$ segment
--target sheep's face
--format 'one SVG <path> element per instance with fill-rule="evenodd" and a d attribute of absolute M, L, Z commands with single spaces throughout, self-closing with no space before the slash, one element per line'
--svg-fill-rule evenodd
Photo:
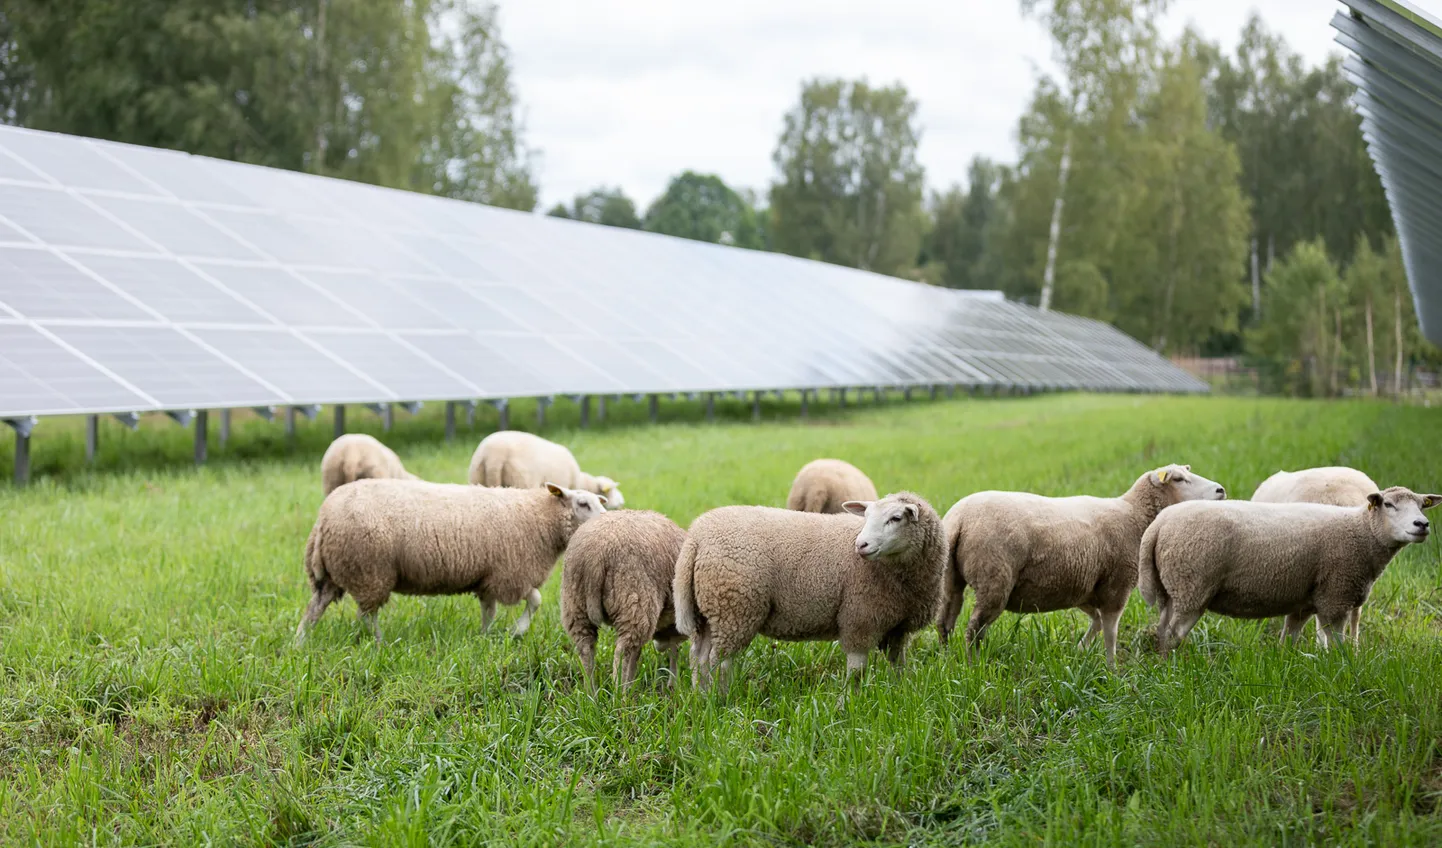
<path fill-rule="evenodd" d="M 1430 509 L 1442 502 L 1442 495 L 1415 493 L 1404 487 L 1393 487 L 1381 492 L 1375 492 L 1368 495 L 1368 511 L 1372 518 L 1374 530 L 1380 539 L 1399 545 L 1424 542 L 1429 537 L 1430 523 L 1423 514 L 1423 510 Z"/>
<path fill-rule="evenodd" d="M 616 481 L 608 477 L 602 476 L 594 476 L 598 493 L 606 499 L 606 506 L 611 509 L 624 507 L 625 500 Z"/>
<path fill-rule="evenodd" d="M 1150 472 L 1148 475 L 1153 485 L 1162 489 L 1172 503 L 1195 500 L 1221 500 L 1226 498 L 1225 489 L 1215 482 L 1192 472 L 1189 465 L 1169 465 Z"/>
<path fill-rule="evenodd" d="M 848 513 L 863 516 L 865 520 L 862 529 L 854 541 L 857 554 L 870 561 L 908 553 L 916 543 L 914 530 L 920 518 L 919 508 L 914 504 L 889 498 L 876 501 L 848 501 L 842 505 Z"/>
<path fill-rule="evenodd" d="M 571 508 L 574 526 L 578 527 L 588 520 L 605 512 L 606 498 L 587 491 L 567 489 L 552 483 L 547 482 L 544 487 L 554 496 Z"/>

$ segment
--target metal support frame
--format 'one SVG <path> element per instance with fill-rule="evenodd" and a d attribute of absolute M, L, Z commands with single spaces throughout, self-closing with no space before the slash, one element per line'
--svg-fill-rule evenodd
<path fill-rule="evenodd" d="M 230 438 L 232 421 L 232 410 L 228 408 L 220 410 L 220 421 L 219 444 L 222 449 L 226 447 Z"/>
<path fill-rule="evenodd" d="M 604 395 L 596 395 L 597 406 L 596 411 L 596 419 L 598 424 L 604 422 L 606 415 L 607 397 Z"/>
<path fill-rule="evenodd" d="M 760 422 L 761 418 L 761 409 L 762 391 L 755 391 L 753 394 L 753 401 L 752 418 L 753 422 Z"/>
<path fill-rule="evenodd" d="M 938 386 L 935 384 L 931 384 L 929 387 L 929 400 L 934 401 L 937 399 L 938 393 Z"/>
<path fill-rule="evenodd" d="M 30 471 L 30 441 L 32 432 L 38 423 L 38 419 L 32 415 L 21 418 L 5 419 L 5 423 L 9 425 L 15 432 L 14 469 L 14 481 L 17 486 L 23 486 L 28 483 Z"/>
<path fill-rule="evenodd" d="M 910 402 L 912 399 L 912 386 L 906 386 L 903 390 L 903 400 L 906 402 Z"/>
<path fill-rule="evenodd" d="M 333 413 L 333 438 L 337 439 L 346 434 L 346 406 L 343 404 L 337 404 L 332 407 Z"/>
<path fill-rule="evenodd" d="M 715 392 L 707 392 L 705 396 L 705 417 L 708 422 L 714 422 L 715 418 Z"/>
<path fill-rule="evenodd" d="M 294 440 L 297 429 L 297 421 L 296 421 L 298 409 L 294 406 L 287 406 L 285 413 L 285 434 L 288 440 Z"/>
<path fill-rule="evenodd" d="M 112 414 L 113 418 L 121 423 L 130 430 L 134 431 L 138 429 L 139 415 L 134 412 L 128 412 L 124 413 L 116 413 Z"/>
<path fill-rule="evenodd" d="M 537 397 L 537 429 L 544 428 L 546 416 L 546 408 L 553 402 L 553 398 L 547 396 Z"/>
<path fill-rule="evenodd" d="M 800 405 L 799 412 L 801 419 L 806 420 L 809 414 L 808 407 L 808 400 L 809 390 L 802 388 L 800 396 Z"/>
<path fill-rule="evenodd" d="M 194 410 L 169 410 L 164 413 L 182 427 L 188 427 L 194 415 Z"/>
<path fill-rule="evenodd" d="M 196 412 L 194 419 L 194 458 L 197 466 L 203 465 L 207 458 L 208 446 L 207 438 L 208 410 L 201 409 Z"/>
<path fill-rule="evenodd" d="M 256 407 L 252 407 L 253 412 L 266 421 L 273 421 L 275 414 L 275 407 L 271 406 L 260 406 Z"/>
<path fill-rule="evenodd" d="M 648 396 L 648 415 L 651 423 L 658 423 L 659 419 L 659 396 L 653 393 Z"/>
<path fill-rule="evenodd" d="M 456 426 L 455 414 L 456 410 L 455 402 L 449 400 L 445 407 L 445 440 L 449 442 L 454 440 L 455 436 Z"/>
<path fill-rule="evenodd" d="M 839 408 L 846 408 L 846 397 L 847 389 L 843 387 L 838 390 L 838 404 Z"/>
<path fill-rule="evenodd" d="M 99 415 L 87 415 L 86 424 L 86 463 L 94 465 L 98 451 L 99 427 Z"/>
<path fill-rule="evenodd" d="M 590 423 L 591 405 L 591 397 L 588 395 L 582 395 L 577 398 L 579 406 L 579 426 L 584 429 L 588 427 Z"/>
<path fill-rule="evenodd" d="M 498 415 L 498 431 L 509 430 L 509 403 L 505 398 L 491 400 L 490 403 L 497 409 Z"/>

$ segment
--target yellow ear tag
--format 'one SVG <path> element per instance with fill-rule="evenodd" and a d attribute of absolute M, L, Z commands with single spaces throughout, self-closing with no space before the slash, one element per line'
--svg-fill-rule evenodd
<path fill-rule="evenodd" d="M 1160 473 L 1159 478 L 1159 483 L 1164 483 L 1168 480 L 1169 472 L 1165 470 Z"/>

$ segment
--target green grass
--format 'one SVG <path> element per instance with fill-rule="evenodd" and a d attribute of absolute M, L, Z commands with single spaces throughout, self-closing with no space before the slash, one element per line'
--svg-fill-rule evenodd
<path fill-rule="evenodd" d="M 106 429 L 99 472 L 84 471 L 79 429 L 47 420 L 35 437 L 36 483 L 0 493 L 0 843 L 335 844 L 975 844 L 1438 844 L 1442 839 L 1442 646 L 1438 639 L 1442 573 L 1437 540 L 1403 551 L 1376 586 L 1363 623 L 1364 646 L 1325 653 L 1277 644 L 1277 624 L 1206 618 L 1172 662 L 1148 651 L 1152 615 L 1135 597 L 1124 618 L 1119 672 L 1107 672 L 1099 648 L 1077 649 L 1085 618 L 1077 611 L 1001 619 L 975 665 L 921 633 L 902 676 L 875 662 L 863 687 L 841 705 L 845 661 L 836 646 L 754 642 L 726 699 L 658 688 L 656 654 L 646 650 L 637 693 L 589 697 L 558 621 L 555 575 L 532 633 L 517 644 L 499 628 L 483 636 L 474 598 L 395 598 L 381 613 L 387 645 L 369 644 L 348 599 L 330 610 L 301 650 L 290 642 L 307 594 L 300 553 L 321 498 L 317 467 L 330 424 L 308 423 L 288 450 L 276 424 L 248 421 L 204 470 L 188 468 L 189 435 L 172 425 Z M 660 509 L 684 524 L 707 508 L 732 502 L 782 504 L 794 470 L 817 455 L 842 455 L 869 471 L 882 491 L 910 487 L 942 509 L 977 488 L 1022 488 L 1045 493 L 1119 493 L 1148 467 L 1184 462 L 1243 497 L 1275 469 L 1334 463 L 1359 465 L 1385 484 L 1442 489 L 1438 410 L 1380 404 L 1132 397 L 1048 396 L 824 410 L 804 425 L 772 405 L 761 425 L 749 424 L 749 405 L 729 404 L 718 424 L 699 423 L 696 404 L 667 404 L 662 426 L 624 426 L 646 412 L 628 401 L 600 429 L 572 430 L 562 409 L 548 434 L 571 445 L 586 467 L 620 478 L 630 506 Z M 461 481 L 478 432 L 446 445 L 434 409 L 390 434 L 409 468 L 432 480 Z"/>

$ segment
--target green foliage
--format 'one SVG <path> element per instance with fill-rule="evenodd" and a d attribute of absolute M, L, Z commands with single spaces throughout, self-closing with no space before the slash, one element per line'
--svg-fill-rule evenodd
<path fill-rule="evenodd" d="M 418 0 L 399 4 L 362 0 L 270 0 L 218 4 L 204 0 L 18 0 L 6 4 L 0 28 L 0 118 L 16 125 L 140 144 L 527 209 L 534 208 L 536 195 L 529 154 L 522 141 L 506 49 L 499 36 L 493 5 L 462 0 Z"/>
<path fill-rule="evenodd" d="M 771 235 L 776 251 L 889 274 L 902 274 L 915 266 L 923 232 L 922 189 L 923 170 L 915 157 L 920 134 L 915 122 L 917 105 L 901 84 L 877 89 L 862 81 L 814 80 L 803 85 L 800 101 L 785 117 L 784 128 L 773 158 L 781 175 L 770 192 Z"/>
<path fill-rule="evenodd" d="M 931 226 L 924 239 L 922 265 L 933 264 L 938 266 L 936 283 L 952 288 L 996 289 L 996 252 L 991 249 L 990 240 L 996 233 L 999 214 L 998 192 L 1007 170 L 984 157 L 976 156 L 969 165 L 967 187 L 964 193 L 960 186 L 954 186 L 943 194 L 933 194 L 931 202 Z"/>
<path fill-rule="evenodd" d="M 1326 367 L 1329 363 L 1328 355 L 1334 343 L 1333 314 L 1341 302 L 1341 283 L 1337 268 L 1320 240 L 1299 243 L 1265 275 L 1261 318 L 1248 334 L 1249 350 L 1259 356 L 1286 362 L 1292 391 L 1319 396 L 1327 390 Z"/>
<path fill-rule="evenodd" d="M 546 213 L 552 217 L 564 218 L 609 226 L 631 229 L 640 229 L 642 224 L 633 201 L 619 188 L 599 187 L 585 194 L 577 195 L 569 208 L 563 204 L 558 204 Z"/>
<path fill-rule="evenodd" d="M 380 615 L 388 643 L 378 648 L 363 636 L 348 598 L 332 608 L 300 650 L 290 640 L 308 593 L 300 552 L 322 497 L 316 468 L 331 431 L 325 418 L 301 424 L 292 449 L 275 423 L 238 421 L 231 444 L 199 472 L 186 466 L 191 434 L 161 420 L 132 433 L 108 422 L 101 437 L 103 472 L 83 469 L 83 431 L 50 418 L 36 435 L 36 462 L 65 470 L 24 490 L 0 489 L 0 842 L 7 844 L 476 845 L 1038 845 L 1438 844 L 1442 831 L 1436 792 L 1442 704 L 1432 683 L 1442 672 L 1436 589 L 1442 540 L 1406 548 L 1372 588 L 1360 649 L 1278 645 L 1278 624 L 1207 616 L 1173 659 L 1159 660 L 1149 645 L 1155 614 L 1135 597 L 1122 618 L 1119 671 L 1108 671 L 1099 648 L 1075 645 L 1088 625 L 1080 611 L 1002 617 L 975 661 L 921 633 L 901 675 L 880 659 L 842 705 L 845 659 L 835 645 L 756 641 L 746 653 L 731 695 L 722 700 L 662 686 L 655 652 L 646 650 L 636 691 L 589 695 L 557 614 L 558 572 L 530 633 L 519 643 L 504 633 L 511 609 L 485 634 L 474 597 L 395 597 Z M 606 426 L 579 432 L 571 403 L 558 403 L 546 435 L 570 446 L 584 465 L 622 478 L 636 507 L 662 510 L 684 524 L 718 503 L 781 504 L 797 467 L 816 456 L 847 456 L 869 472 L 883 491 L 911 487 L 943 510 L 964 493 L 990 488 L 1111 495 L 1162 462 L 1186 462 L 1243 498 L 1276 469 L 1347 463 L 1386 483 L 1429 488 L 1442 474 L 1436 452 L 1417 449 L 1437 411 L 1377 403 L 1066 395 L 839 410 L 813 402 L 811 425 L 797 423 L 793 397 L 782 419 L 749 424 L 749 404 L 723 402 L 718 425 L 701 425 L 698 403 L 664 403 L 662 426 L 644 427 L 646 405 L 624 402 L 609 409 Z M 495 413 L 465 440 L 444 444 L 438 408 L 382 434 L 371 415 L 351 417 L 398 449 L 410 469 L 431 480 L 462 482 L 470 453 Z M 137 472 L 128 462 L 145 453 L 162 467 Z M 603 632 L 602 667 L 614 640 Z"/>
<path fill-rule="evenodd" d="M 749 202 L 715 175 L 700 174 L 688 170 L 671 179 L 664 194 L 654 202 L 646 212 L 644 226 L 649 231 L 707 242 L 728 244 L 753 249 L 763 247 L 762 234 L 756 219 L 756 213 Z"/>

